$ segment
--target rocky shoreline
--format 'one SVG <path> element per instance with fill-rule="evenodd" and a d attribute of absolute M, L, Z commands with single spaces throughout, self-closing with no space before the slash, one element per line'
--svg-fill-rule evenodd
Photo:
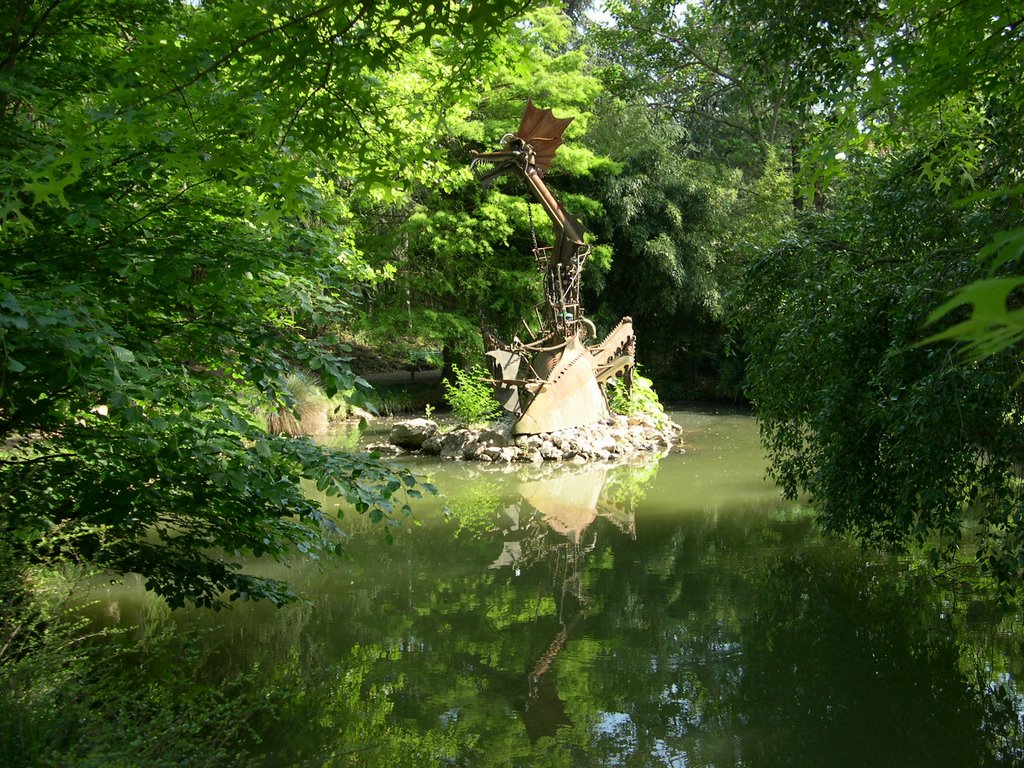
<path fill-rule="evenodd" d="M 369 445 L 368 449 L 391 455 L 418 453 L 454 460 L 464 460 L 497 463 L 538 463 L 564 461 L 579 464 L 592 461 L 612 461 L 666 451 L 678 441 L 682 428 L 667 418 L 658 419 L 646 414 L 631 416 L 615 415 L 594 424 L 550 433 L 530 435 L 511 435 L 511 422 L 495 422 L 480 428 L 459 428 L 444 430 L 434 421 L 424 418 L 411 419 L 393 424 L 388 436 L 388 442 Z"/>

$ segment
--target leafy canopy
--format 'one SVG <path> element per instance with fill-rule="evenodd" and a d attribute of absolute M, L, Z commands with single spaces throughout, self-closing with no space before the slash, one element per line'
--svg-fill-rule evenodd
<path fill-rule="evenodd" d="M 293 403 L 284 376 L 294 370 L 313 371 L 330 395 L 359 383 L 329 328 L 345 321 L 356 287 L 377 277 L 353 246 L 351 204 L 429 175 L 436 148 L 425 140 L 460 81 L 390 82 L 415 56 L 428 56 L 469 78 L 510 9 L 496 2 L 225 2 L 203 3 L 120 0 L 108 4 L 22 3 L 0 20 L 5 70 L 0 82 L 0 426 L 1 546 L 28 553 L 52 529 L 95 531 L 78 541 L 78 552 L 116 571 L 137 571 L 174 603 L 215 604 L 221 596 L 287 598 L 283 585 L 239 571 L 238 556 L 340 549 L 342 531 L 301 491 L 301 479 L 349 500 L 357 511 L 383 521 L 407 511 L 405 496 L 417 492 L 413 478 L 370 457 L 337 454 L 306 441 L 270 437 L 253 416 L 260 406 Z"/>
<path fill-rule="evenodd" d="M 603 211 L 588 194 L 566 194 L 573 179 L 586 178 L 611 163 L 588 147 L 584 137 L 601 84 L 588 70 L 588 52 L 568 17 L 554 4 L 530 8 L 493 48 L 493 56 L 481 64 L 475 87 L 447 109 L 444 141 L 438 145 L 437 178 L 411 185 L 406 194 L 357 210 L 358 243 L 378 269 L 387 270 L 390 279 L 372 289 L 371 305 L 360 330 L 383 345 L 401 344 L 447 350 L 447 360 L 466 367 L 482 350 L 480 325 L 506 337 L 522 331 L 521 318 L 531 319 L 543 298 L 541 284 L 532 255 L 532 229 L 542 244 L 551 240 L 551 225 L 521 176 L 509 175 L 485 191 L 470 171 L 471 152 L 495 150 L 501 137 L 518 126 L 527 98 L 561 116 L 574 117 L 547 181 L 568 209 L 591 224 Z M 415 70 L 427 78 L 432 59 L 418 59 Z M 609 251 L 598 246 L 596 259 L 607 258 Z"/>

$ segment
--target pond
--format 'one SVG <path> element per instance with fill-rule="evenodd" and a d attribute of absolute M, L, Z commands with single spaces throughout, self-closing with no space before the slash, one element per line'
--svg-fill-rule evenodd
<path fill-rule="evenodd" d="M 379 527 L 347 514 L 349 557 L 336 563 L 257 566 L 291 581 L 306 601 L 282 610 L 246 604 L 228 612 L 176 611 L 173 619 L 191 630 L 202 629 L 211 678 L 244 677 L 286 702 L 287 716 L 266 719 L 259 731 L 267 765 L 644 766 L 958 766 L 1020 764 L 1021 623 L 992 604 L 936 586 L 926 570 L 821 536 L 808 509 L 784 500 L 766 478 L 754 420 L 741 412 L 687 412 L 672 414 L 684 426 L 683 447 L 646 463 L 620 466 L 498 467 L 420 459 L 405 460 L 438 487 L 444 498 L 425 498 L 415 508 L 416 524 L 399 530 L 389 545 Z M 107 591 L 108 611 L 138 620 L 145 600 L 128 585 Z"/>

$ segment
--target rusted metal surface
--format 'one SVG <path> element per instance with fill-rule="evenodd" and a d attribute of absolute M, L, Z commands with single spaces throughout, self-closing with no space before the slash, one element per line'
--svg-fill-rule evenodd
<path fill-rule="evenodd" d="M 556 118 L 549 109 L 538 109 L 528 100 L 518 131 L 503 137 L 501 151 L 474 154 L 473 166 L 489 165 L 479 179 L 485 186 L 504 173 L 520 174 L 554 225 L 554 244 L 534 249 L 534 257 L 543 276 L 545 301 L 538 309 L 540 328 L 527 343 L 517 338 L 509 344 L 485 332 L 485 339 L 498 397 L 504 407 L 519 418 L 512 431 L 518 434 L 550 432 L 593 423 L 609 415 L 603 386 L 620 374 L 630 383 L 636 354 L 631 319 L 625 317 L 601 343 L 586 345 L 596 337 L 594 325 L 585 315 L 580 299 L 580 282 L 583 266 L 590 252 L 581 223 L 566 210 L 543 181 L 572 118 Z"/>

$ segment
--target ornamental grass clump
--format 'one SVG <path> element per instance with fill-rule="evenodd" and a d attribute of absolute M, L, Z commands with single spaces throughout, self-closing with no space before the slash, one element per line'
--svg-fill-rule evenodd
<path fill-rule="evenodd" d="M 293 401 L 292 406 L 282 406 L 266 414 L 267 429 L 271 434 L 298 436 L 318 436 L 326 434 L 330 429 L 331 414 L 344 411 L 345 405 L 343 398 L 330 398 L 313 378 L 308 375 L 300 373 L 286 375 L 284 383 Z"/>

